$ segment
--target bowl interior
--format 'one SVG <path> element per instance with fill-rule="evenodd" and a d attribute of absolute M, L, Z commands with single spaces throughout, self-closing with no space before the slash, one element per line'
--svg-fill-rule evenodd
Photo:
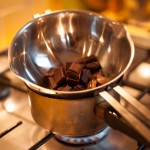
<path fill-rule="evenodd" d="M 122 72 L 124 71 L 129 62 L 131 58 L 131 47 L 126 31 L 122 25 L 99 15 L 94 13 L 78 11 L 61 11 L 46 15 L 33 20 L 28 23 L 17 33 L 12 42 L 10 47 L 9 60 L 11 70 L 17 75 L 22 78 L 34 84 L 39 85 L 40 79 L 44 77 L 48 70 L 52 67 L 56 67 L 69 61 L 74 61 L 82 57 L 88 56 L 94 54 L 98 59 L 102 67 L 104 72 L 112 79 L 118 76 Z"/>

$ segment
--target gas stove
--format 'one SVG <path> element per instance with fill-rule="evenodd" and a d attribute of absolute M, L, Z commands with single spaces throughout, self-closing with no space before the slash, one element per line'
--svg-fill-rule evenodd
<path fill-rule="evenodd" d="M 88 140 L 86 136 L 79 139 L 70 138 L 69 141 L 81 141 L 92 140 L 93 137 L 97 139 L 92 141 L 87 144 L 79 143 L 71 144 L 66 141 L 69 139 L 63 139 L 63 141 L 52 133 L 46 131 L 35 123 L 31 115 L 30 110 L 30 105 L 28 99 L 27 89 L 23 82 L 17 78 L 10 72 L 8 64 L 7 53 L 7 49 L 0 53 L 0 61 L 1 59 L 0 68 L 0 118 L 1 122 L 0 127 L 0 138 L 1 136 L 0 145 L 1 149 L 6 150 L 24 150 L 28 149 L 51 150 L 99 150 L 124 150 L 147 149 L 144 144 L 139 144 L 138 142 L 124 134 L 108 126 L 105 131 L 108 133 L 104 136 L 99 134 L 100 138 L 97 138 L 98 135 L 93 135 Z M 124 76 L 122 85 L 125 90 L 135 97 L 148 108 L 150 109 L 150 51 L 138 48 L 136 48 L 134 60 L 130 68 Z"/>

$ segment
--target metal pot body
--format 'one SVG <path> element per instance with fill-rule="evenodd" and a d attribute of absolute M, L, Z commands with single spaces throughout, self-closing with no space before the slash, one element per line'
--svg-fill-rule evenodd
<path fill-rule="evenodd" d="M 118 23 L 100 15 L 92 12 L 75 10 L 64 10 L 45 15 L 44 15 L 29 22 L 16 34 L 10 46 L 9 53 L 9 62 L 10 68 L 15 75 L 26 83 L 29 88 L 29 92 L 31 103 L 31 109 L 34 120 L 41 126 L 49 131 L 62 135 L 77 136 L 83 136 L 91 134 L 103 129 L 107 126 L 101 119 L 95 116 L 94 112 L 95 106 L 101 99 L 99 93 L 115 86 L 129 67 L 134 57 L 134 45 L 128 33 L 122 24 Z M 95 55 L 97 58 L 103 69 L 104 74 L 109 77 L 109 82 L 94 88 L 78 91 L 62 91 L 54 90 L 41 86 L 41 79 L 43 80 L 48 70 L 52 67 L 56 67 L 67 64 L 65 62 L 75 61 L 80 58 L 85 57 L 91 55 Z"/>
<path fill-rule="evenodd" d="M 100 98 L 100 96 L 89 97 L 85 98 L 77 99 L 61 99 L 53 98 L 36 93 L 36 92 L 29 88 L 29 95 L 31 106 L 31 112 L 34 119 L 39 125 L 47 130 L 56 134 L 68 136 L 84 136 L 93 134 L 98 132 L 102 130 L 107 127 L 106 123 L 102 120 L 102 118 L 96 116 L 94 112 L 94 111 L 96 104 L 100 104 L 102 102 L 104 106 L 104 99 Z M 118 99 L 118 95 L 112 91 L 108 92 L 115 97 L 117 99 Z M 106 102 L 105 100 L 106 105 L 108 106 Z"/>

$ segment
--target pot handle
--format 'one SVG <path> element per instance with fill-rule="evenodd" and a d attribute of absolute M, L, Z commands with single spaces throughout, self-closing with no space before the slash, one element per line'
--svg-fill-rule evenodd
<path fill-rule="evenodd" d="M 138 134 L 140 134 L 150 145 L 150 111 L 137 100 L 127 93 L 122 87 L 118 86 L 117 86 L 113 88 L 114 91 L 118 93 L 121 97 L 123 97 L 125 101 L 124 102 L 128 105 L 125 105 L 121 104 L 121 101 L 118 101 L 113 97 L 106 91 L 100 92 L 99 95 L 107 101 L 119 114 L 123 118 L 125 122 L 129 124 L 129 127 L 133 128 Z M 126 108 L 130 105 L 137 111 L 132 111 Z M 110 121 L 109 123 L 111 124 Z"/>

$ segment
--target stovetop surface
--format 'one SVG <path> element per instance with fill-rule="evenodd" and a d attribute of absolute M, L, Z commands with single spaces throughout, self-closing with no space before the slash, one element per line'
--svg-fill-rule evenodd
<path fill-rule="evenodd" d="M 9 96 L 0 100 L 0 133 L 7 129 L 19 121 L 23 123 L 9 133 L 4 136 L 0 139 L 0 147 L 4 150 L 24 150 L 28 149 L 49 133 L 43 129 L 36 124 L 32 118 L 30 111 L 30 106 L 28 102 L 28 98 L 27 89 L 23 82 L 14 76 L 10 71 L 8 66 L 7 53 L 0 56 L 1 61 L 0 66 L 0 77 L 3 75 L 9 78 L 11 82 L 7 82 L 10 84 L 9 91 Z M 99 142 L 88 145 L 83 145 L 77 146 L 71 145 L 67 145 L 59 141 L 54 137 L 50 139 L 44 144 L 37 149 L 42 150 L 98 150 L 102 149 L 103 150 L 134 150 L 138 148 L 137 143 L 138 142 L 118 131 L 110 128 L 108 135 Z M 150 87 L 150 77 L 145 75 L 144 78 L 140 72 L 141 68 L 146 65 L 145 69 L 147 70 L 150 66 L 150 61 L 145 58 L 149 52 L 141 49 L 136 49 L 136 53 L 133 64 L 127 73 L 124 77 L 123 87 L 133 96 L 139 98 L 144 105 L 150 109 L 150 97 L 149 93 L 141 89 Z M 135 88 L 134 82 L 136 83 L 138 88 Z M 138 67 L 134 67 L 137 65 L 138 63 Z M 2 84 L 1 79 L 0 82 Z M 129 83 L 126 81 L 130 81 Z"/>

